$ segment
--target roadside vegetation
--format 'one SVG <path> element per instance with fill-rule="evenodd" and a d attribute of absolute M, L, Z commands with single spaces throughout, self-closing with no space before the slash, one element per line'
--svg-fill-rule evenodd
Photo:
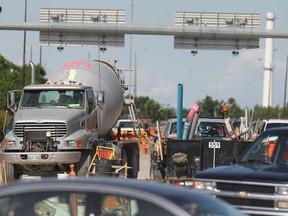
<path fill-rule="evenodd" d="M 22 89 L 23 69 L 22 66 L 18 66 L 4 58 L 4 57 L 0 55 L 0 74 L 1 72 L 0 81 L 0 127 L 1 131 L 0 136 L 1 141 L 3 138 L 3 129 L 5 117 L 6 111 L 8 115 L 6 122 L 8 122 L 12 115 L 11 111 L 7 109 L 7 92 L 11 90 Z M 213 100 L 212 97 L 207 95 L 204 99 L 195 102 L 199 104 L 201 116 L 212 117 L 220 117 L 224 114 L 222 110 L 223 106 L 229 106 L 229 111 L 225 114 L 233 119 L 237 119 L 245 114 L 245 106 L 244 108 L 239 105 L 234 98 L 230 98 L 226 101 Z M 137 108 L 139 119 L 151 119 L 153 123 L 157 120 L 166 120 L 169 118 L 176 116 L 176 108 L 168 107 L 164 107 L 158 102 L 146 96 L 140 96 L 135 98 L 135 103 Z M 257 104 L 254 108 L 254 119 L 273 118 L 285 118 L 283 107 L 278 106 L 274 107 L 265 108 Z M 47 72 L 39 65 L 35 65 L 36 73 L 35 84 L 43 83 L 47 80 L 45 77 Z M 30 84 L 31 76 L 31 70 L 29 65 L 25 65 L 25 85 Z M 190 108 L 183 108 L 183 118 L 189 113 Z M 123 115 L 128 114 L 128 109 L 123 109 Z M 248 113 L 252 113 L 250 109 Z"/>

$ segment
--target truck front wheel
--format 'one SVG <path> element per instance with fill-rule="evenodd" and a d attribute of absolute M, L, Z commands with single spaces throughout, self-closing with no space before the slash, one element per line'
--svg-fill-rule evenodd
<path fill-rule="evenodd" d="M 18 179 L 19 179 L 19 175 L 16 168 L 15 169 L 14 165 L 6 163 L 5 165 L 5 169 L 3 166 L 2 170 L 1 175 L 2 173 L 2 181 L 8 180 L 7 181 L 7 183 L 10 183 Z"/>

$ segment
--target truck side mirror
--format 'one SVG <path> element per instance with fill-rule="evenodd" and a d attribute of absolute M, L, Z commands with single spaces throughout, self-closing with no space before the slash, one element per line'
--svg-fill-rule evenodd
<path fill-rule="evenodd" d="M 15 100 L 16 100 L 16 96 L 15 91 L 10 91 L 6 94 L 8 94 L 7 97 L 7 107 L 10 109 L 14 112 L 15 112 L 17 108 Z"/>
<path fill-rule="evenodd" d="M 97 91 L 97 104 L 99 105 L 103 105 L 105 101 L 105 97 L 103 96 L 105 96 L 105 92 L 103 91 Z"/>

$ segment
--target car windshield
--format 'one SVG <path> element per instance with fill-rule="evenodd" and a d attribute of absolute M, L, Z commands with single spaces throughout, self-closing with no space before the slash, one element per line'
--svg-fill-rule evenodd
<path fill-rule="evenodd" d="M 21 103 L 21 107 L 24 108 L 28 108 L 35 107 L 40 108 L 45 107 L 58 106 L 70 108 L 76 108 L 78 109 L 83 108 L 84 102 L 84 91 L 76 90 L 58 90 L 52 89 L 54 90 L 26 90 L 24 91 Z"/>
<path fill-rule="evenodd" d="M 240 158 L 239 161 L 240 163 L 249 162 L 263 163 L 272 164 L 284 165 L 288 165 L 288 134 L 282 133 L 276 133 L 275 131 L 270 133 L 267 130 L 267 133 L 264 133 L 255 140 Z"/>

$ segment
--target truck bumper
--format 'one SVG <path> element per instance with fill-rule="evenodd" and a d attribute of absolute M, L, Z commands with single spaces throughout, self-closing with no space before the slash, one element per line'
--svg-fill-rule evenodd
<path fill-rule="evenodd" d="M 6 163 L 15 164 L 51 164 L 58 163 L 63 164 L 76 163 L 80 161 L 81 155 L 81 151 L 76 151 L 78 152 L 1 152 L 0 155 L 0 161 L 6 160 L 5 161 Z"/>

